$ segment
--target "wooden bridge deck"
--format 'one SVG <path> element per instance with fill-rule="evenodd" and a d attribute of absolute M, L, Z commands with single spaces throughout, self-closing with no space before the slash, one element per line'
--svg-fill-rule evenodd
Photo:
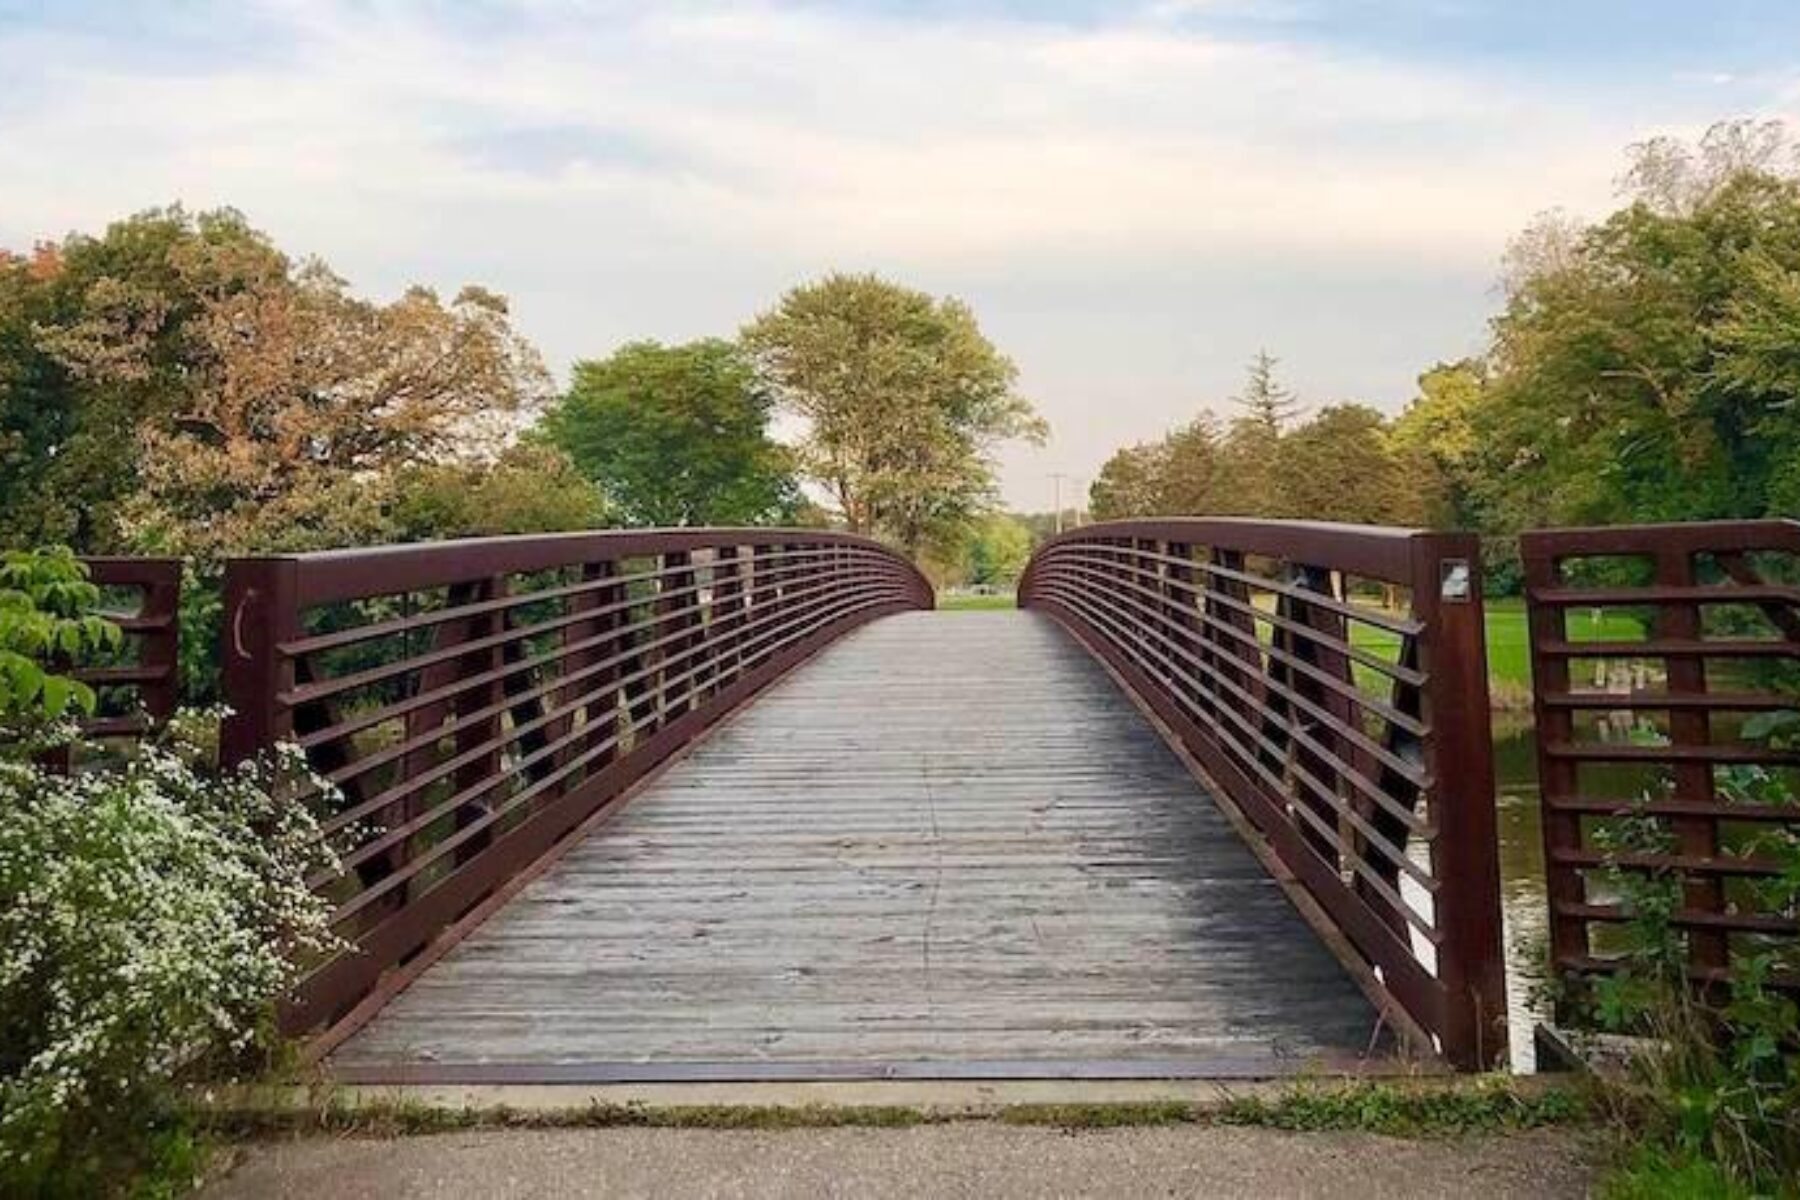
<path fill-rule="evenodd" d="M 1083 650 L 1045 617 L 1013 613 L 917 613 L 886 618 L 847 637 L 749 705 L 419 978 L 329 1060 L 339 1078 L 569 1080 L 869 1075 L 1260 1074 L 1360 1056 L 1377 1024 L 1372 1006 L 1158 735 Z"/>

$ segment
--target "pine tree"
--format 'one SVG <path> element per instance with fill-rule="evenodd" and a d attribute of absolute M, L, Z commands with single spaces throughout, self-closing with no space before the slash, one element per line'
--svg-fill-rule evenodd
<path fill-rule="evenodd" d="M 1265 350 L 1259 350 L 1250 365 L 1248 378 L 1244 393 L 1232 401 L 1245 411 L 1244 419 L 1252 422 L 1267 434 L 1278 437 L 1299 413 L 1299 405 L 1291 391 L 1281 386 L 1274 376 L 1278 360 Z"/>

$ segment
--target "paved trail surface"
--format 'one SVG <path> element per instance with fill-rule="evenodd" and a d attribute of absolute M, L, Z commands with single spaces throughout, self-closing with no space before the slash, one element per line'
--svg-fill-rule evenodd
<path fill-rule="evenodd" d="M 400 1197 L 503 1199 L 581 1197 L 1048 1197 L 1093 1196 L 1328 1197 L 1333 1200 L 1373 1197 L 1555 1198 L 1585 1196 L 1591 1175 L 1575 1139 L 1562 1133 L 1415 1142 L 1360 1134 L 1292 1134 L 1260 1129 L 1185 1126 L 1071 1132 L 970 1123 L 902 1129 L 838 1128 L 765 1132 L 637 1129 L 476 1132 L 401 1139 L 315 1139 L 251 1146 L 235 1170 L 202 1193 L 209 1200 L 389 1200 Z"/>

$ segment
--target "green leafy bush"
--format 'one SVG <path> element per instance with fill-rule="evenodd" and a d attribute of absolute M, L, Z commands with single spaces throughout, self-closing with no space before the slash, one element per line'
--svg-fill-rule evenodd
<path fill-rule="evenodd" d="M 84 655 L 117 647 L 122 639 L 118 627 L 93 613 L 99 599 L 98 589 L 89 581 L 87 568 L 65 546 L 41 550 L 9 550 L 0 555 L 0 745 L 42 738 L 53 724 L 73 711 L 92 712 L 96 699 L 91 689 L 57 667 Z"/>
<path fill-rule="evenodd" d="M 1686 934 L 1680 923 L 1684 878 L 1673 868 L 1646 870 L 1617 865 L 1676 853 L 1675 837 L 1666 822 L 1642 810 L 1621 818 L 1595 837 L 1608 860 L 1607 883 L 1626 915 L 1623 953 L 1615 973 L 1594 981 L 1585 997 L 1591 1017 L 1602 1029 L 1644 1037 L 1626 1085 L 1614 1088 L 1614 1099 L 1642 1142 L 1610 1186 L 1611 1194 L 1633 1195 L 1681 1180 L 1678 1195 L 1794 1195 L 1800 1192 L 1800 1007 L 1773 982 L 1800 972 L 1800 946 L 1790 934 L 1771 937 L 1734 955 L 1728 979 L 1700 988 L 1689 979 Z M 1757 910 L 1790 919 L 1800 914 L 1800 835 L 1778 824 L 1751 839 L 1736 852 L 1774 864 L 1774 871 L 1755 885 Z M 1795 801 L 1785 781 L 1760 767 L 1737 767 L 1721 778 L 1721 793 L 1731 803 L 1784 807 Z M 1786 750 L 1800 744 L 1800 722 L 1789 712 L 1748 721 L 1743 735 Z"/>

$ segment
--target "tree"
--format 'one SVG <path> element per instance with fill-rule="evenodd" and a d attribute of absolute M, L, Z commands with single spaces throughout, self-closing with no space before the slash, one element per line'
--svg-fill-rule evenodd
<path fill-rule="evenodd" d="M 493 461 L 443 463 L 405 468 L 395 479 L 392 519 L 398 538 L 412 540 L 568 531 L 599 528 L 609 523 L 605 500 L 595 485 L 557 447 L 531 442 L 508 447 Z"/>
<path fill-rule="evenodd" d="M 286 260 L 232 209 L 193 215 L 178 207 L 149 211 L 113 224 L 99 237 L 72 234 L 60 242 L 40 245 L 30 255 L 0 255 L 0 526 L 15 543 L 65 542 L 87 552 L 129 549 L 118 520 L 120 507 L 138 488 L 139 428 L 171 420 L 197 386 L 189 327 L 207 308 L 203 290 L 219 296 L 265 272 L 286 270 Z"/>
<path fill-rule="evenodd" d="M 1474 493 L 1479 457 L 1475 422 L 1485 399 L 1485 365 L 1475 359 L 1450 363 L 1439 363 L 1418 378 L 1418 395 L 1394 423 L 1392 437 L 1400 468 L 1410 477 L 1423 498 L 1422 518 L 1430 526 L 1457 528 L 1479 527 L 1484 523 Z"/>
<path fill-rule="evenodd" d="M 1122 448 L 1107 459 L 1089 489 L 1089 508 L 1095 520 L 1112 520 L 1161 514 L 1164 482 L 1168 457 L 1166 442 L 1139 444 Z"/>
<path fill-rule="evenodd" d="M 318 261 L 295 264 L 230 209 L 193 216 L 173 207 L 118 222 L 101 238 L 74 237 L 0 264 L 0 511 L 18 538 L 64 537 L 86 551 L 114 549 L 216 556 L 339 545 L 388 537 L 394 473 L 406 466 L 491 459 L 517 414 L 538 404 L 549 380 L 534 350 L 511 328 L 502 298 L 470 287 L 447 304 L 427 289 L 414 289 L 388 305 L 360 300 Z"/>
<path fill-rule="evenodd" d="M 1283 437 L 1299 410 L 1292 393 L 1277 382 L 1275 375 L 1277 360 L 1266 351 L 1259 351 L 1251 363 L 1244 392 L 1232 400 L 1242 413 L 1232 422 L 1221 445 L 1221 457 L 1232 486 L 1218 494 L 1218 511 L 1223 514 L 1275 517 L 1290 515 L 1294 507 L 1284 493 L 1289 473 L 1283 458 Z"/>
<path fill-rule="evenodd" d="M 668 348 L 654 342 L 632 343 L 604 360 L 577 362 L 569 391 L 546 415 L 542 430 L 600 489 L 625 523 L 643 526 L 776 524 L 791 518 L 798 500 L 790 453 L 767 436 L 773 401 L 744 356 L 729 342 L 713 339 Z"/>
<path fill-rule="evenodd" d="M 1283 493 L 1288 515 L 1308 519 L 1372 524 L 1415 525 L 1423 523 L 1425 502 L 1409 472 L 1404 470 L 1381 413 L 1359 404 L 1337 404 L 1320 409 L 1314 417 L 1287 436 L 1283 449 L 1288 475 Z"/>
<path fill-rule="evenodd" d="M 1259 350 L 1252 359 L 1244 392 L 1241 396 L 1233 397 L 1233 402 L 1243 410 L 1241 420 L 1269 438 L 1278 438 L 1298 415 L 1299 406 L 1291 391 L 1280 385 L 1274 374 L 1279 361 L 1265 350 Z"/>
<path fill-rule="evenodd" d="M 186 332 L 194 384 L 170 422 L 148 424 L 137 435 L 142 455 L 139 489 L 121 511 L 122 527 L 136 546 L 211 558 L 228 553 L 304 549 L 366 542 L 386 534 L 393 476 L 404 467 L 449 461 L 478 461 L 499 451 L 509 418 L 540 403 L 549 380 L 534 350 L 511 329 L 502 297 L 467 287 L 449 304 L 419 287 L 385 306 L 357 299 L 320 263 L 289 271 L 263 264 L 228 291 L 203 290 L 203 310 Z M 129 372 L 132 361 L 98 363 L 95 370 Z"/>
<path fill-rule="evenodd" d="M 1535 524 L 1702 519 L 1782 514 L 1800 497 L 1800 379 L 1791 369 L 1796 309 L 1789 306 L 1791 279 L 1800 268 L 1800 181 L 1773 168 L 1792 156 L 1778 151 L 1767 128 L 1738 123 L 1714 129 L 1693 154 L 1664 141 L 1641 146 L 1627 181 L 1632 203 L 1581 233 L 1563 253 L 1544 257 L 1510 279 L 1505 311 L 1496 320 L 1491 376 L 1475 418 L 1476 469 L 1469 485 L 1487 525 L 1503 533 Z"/>
<path fill-rule="evenodd" d="M 1047 427 L 1015 389 L 1016 368 L 984 337 L 969 307 L 953 299 L 938 299 L 869 275 L 834 274 L 793 291 L 743 330 L 742 340 L 782 404 L 807 423 L 799 449 L 801 469 L 836 502 L 850 530 L 887 536 L 915 555 L 930 541 L 944 537 L 994 505 L 993 452 L 999 443 L 1012 438 L 1043 439 Z"/>
<path fill-rule="evenodd" d="M 1156 511 L 1174 515 L 1202 515 L 1222 513 L 1230 510 L 1233 482 L 1228 473 L 1217 421 L 1210 413 L 1203 413 L 1193 421 L 1170 434 L 1162 445 L 1161 476 L 1155 501 Z"/>
<path fill-rule="evenodd" d="M 1023 522 L 1010 514 L 995 512 L 975 524 L 965 545 L 962 564 L 963 580 L 972 585 L 999 586 L 1013 584 L 1022 574 L 1033 548 L 1031 531 Z"/>
<path fill-rule="evenodd" d="M 1271 378 L 1267 356 L 1260 356 L 1247 394 L 1257 399 L 1223 438 L 1209 413 L 1156 442 L 1121 449 L 1105 463 L 1089 494 L 1096 517 L 1256 515 L 1265 517 L 1408 525 L 1422 524 L 1431 513 L 1429 481 L 1423 456 L 1402 440 L 1379 412 L 1360 404 L 1328 405 L 1303 424 L 1291 425 L 1291 402 Z"/>

